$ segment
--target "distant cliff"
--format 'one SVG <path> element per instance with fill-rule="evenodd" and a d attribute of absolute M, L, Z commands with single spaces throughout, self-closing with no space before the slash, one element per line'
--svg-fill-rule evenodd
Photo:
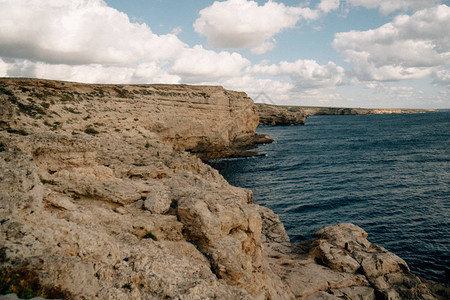
<path fill-rule="evenodd" d="M 306 118 L 305 114 L 300 107 L 294 106 L 281 106 L 275 105 L 261 104 L 255 103 L 255 111 L 259 118 L 259 125 L 265 125 L 269 126 L 280 125 L 304 125 Z"/>
<path fill-rule="evenodd" d="M 299 106 L 300 110 L 307 116 L 314 115 L 356 115 L 379 114 L 402 114 L 413 113 L 432 112 L 436 110 L 432 109 L 383 109 L 361 108 L 350 108 L 328 107 L 321 107 Z"/>
<path fill-rule="evenodd" d="M 276 125 L 304 125 L 307 117 L 314 115 L 356 115 L 379 114 L 397 114 L 412 113 L 431 112 L 436 110 L 430 109 L 378 109 L 356 108 L 323 107 L 301 106 L 289 106 L 279 105 L 263 104 L 255 103 L 255 110 L 259 118 L 259 125 L 271 126 Z"/>
<path fill-rule="evenodd" d="M 232 154 L 245 145 L 266 140 L 265 136 L 256 136 L 253 131 L 258 122 L 253 110 L 252 101 L 242 93 L 231 92 L 219 87 L 197 87 L 178 85 L 97 85 L 43 80 L 0 79 L 0 295 L 14 293 L 23 298 L 40 297 L 58 299 L 418 299 L 449 298 L 443 286 L 423 280 L 411 273 L 403 260 L 385 249 L 370 243 L 363 229 L 351 224 L 342 224 L 325 228 L 317 232 L 316 239 L 291 245 L 282 223 L 270 209 L 253 204 L 253 193 L 249 190 L 231 186 L 218 172 L 187 151 L 210 157 Z"/>

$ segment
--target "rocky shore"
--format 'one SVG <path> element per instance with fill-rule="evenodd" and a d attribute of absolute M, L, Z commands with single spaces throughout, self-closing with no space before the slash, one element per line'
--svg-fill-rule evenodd
<path fill-rule="evenodd" d="M 255 103 L 255 110 L 259 118 L 259 125 L 267 126 L 282 125 L 304 125 L 307 117 L 315 115 L 357 115 L 380 114 L 397 114 L 414 113 L 433 112 L 433 109 L 381 109 L 359 108 L 349 108 L 327 107 L 297 106 L 287 106 Z"/>
<path fill-rule="evenodd" d="M 313 240 L 291 244 L 282 224 L 272 210 L 253 204 L 252 191 L 229 185 L 218 172 L 202 162 L 199 157 L 206 159 L 244 154 L 255 144 L 270 141 L 268 137 L 254 134 L 258 119 L 252 101 L 243 93 L 228 91 L 220 87 L 198 87 L 182 85 L 95 85 L 32 79 L 0 79 L 0 295 L 14 293 L 21 298 L 36 297 L 74 299 L 448 299 L 449 293 L 445 286 L 416 277 L 401 258 L 381 247 L 370 243 L 364 230 L 352 224 L 342 224 L 320 229 Z"/>

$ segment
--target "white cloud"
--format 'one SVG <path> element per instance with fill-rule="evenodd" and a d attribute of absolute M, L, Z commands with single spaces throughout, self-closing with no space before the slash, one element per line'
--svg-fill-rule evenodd
<path fill-rule="evenodd" d="M 0 77 L 6 77 L 7 75 L 7 69 L 8 67 L 6 63 L 0 58 Z"/>
<path fill-rule="evenodd" d="M 264 63 L 252 66 L 249 70 L 252 74 L 276 76 L 288 76 L 298 89 L 312 89 L 333 87 L 342 84 L 345 74 L 345 72 L 343 68 L 331 62 L 325 65 L 319 65 L 315 60 L 298 60 L 294 62 L 281 61 L 279 65 L 269 65 Z"/>
<path fill-rule="evenodd" d="M 446 67 L 448 68 L 439 69 L 432 73 L 433 80 L 433 83 L 441 86 L 445 86 L 448 88 L 450 88 L 450 67 Z"/>
<path fill-rule="evenodd" d="M 196 32 L 206 37 L 209 45 L 216 48 L 250 48 L 253 54 L 262 54 L 274 48 L 276 42 L 273 37 L 284 30 L 294 28 L 300 20 L 316 20 L 322 15 L 338 8 L 339 6 L 339 0 L 323 0 L 318 4 L 317 9 L 313 9 L 306 7 L 291 7 L 280 3 L 269 1 L 260 7 L 256 1 L 248 0 L 228 0 L 221 2 L 215 1 L 211 6 L 200 11 L 200 16 L 193 25 Z"/>
<path fill-rule="evenodd" d="M 15 0 L 0 0 L 0 59 L 0 76 L 20 76 L 88 82 L 111 83 L 150 83 L 154 82 L 169 83 L 179 83 L 182 79 L 188 82 L 197 82 L 209 80 L 217 80 L 221 77 L 239 76 L 242 69 L 250 64 L 248 60 L 236 53 L 210 51 L 198 46 L 190 48 L 174 34 L 181 33 L 181 28 L 175 28 L 173 34 L 155 35 L 147 25 L 131 22 L 127 15 L 107 6 L 103 0 L 76 0 L 70 1 L 48 0 L 37 1 Z"/>
<path fill-rule="evenodd" d="M 290 93 L 294 86 L 293 84 L 277 80 L 271 79 L 265 79 L 257 78 L 249 74 L 228 79 L 221 82 L 221 84 L 228 89 L 245 91 L 250 97 L 256 101 L 261 102 L 264 100 L 275 103 L 280 104 L 290 99 L 291 96 Z"/>
<path fill-rule="evenodd" d="M 337 51 L 341 52 L 350 64 L 355 75 L 361 80 L 396 80 L 420 78 L 430 75 L 434 68 L 450 63 L 450 39 L 448 35 L 450 31 L 450 7 L 443 5 L 422 10 L 417 12 L 411 16 L 403 15 L 396 17 L 393 21 L 373 30 L 344 32 L 335 34 L 333 46 Z"/>
<path fill-rule="evenodd" d="M 197 82 L 207 79 L 211 79 L 227 77 L 239 76 L 242 69 L 250 64 L 250 62 L 237 53 L 222 52 L 218 53 L 214 51 L 204 49 L 202 46 L 196 46 L 190 49 L 184 49 L 180 55 L 175 60 L 171 69 L 172 73 L 180 75 L 187 82 Z"/>
<path fill-rule="evenodd" d="M 132 63 L 138 60 L 151 60 L 166 59 L 174 55 L 186 46 L 173 34 L 157 36 L 146 24 L 131 23 L 127 15 L 107 6 L 103 0 L 77 0 L 69 1 L 47 0 L 38 1 L 16 0 L 0 0 L 0 56 L 35 60 L 50 63 L 81 64 L 90 64 L 94 63 L 124 65 Z"/>
<path fill-rule="evenodd" d="M 21 60 L 5 63 L 0 59 L 0 77 L 3 68 L 5 73 L 3 76 L 40 78 L 57 80 L 61 80 L 91 83 L 179 83 L 180 77 L 176 75 L 168 74 L 167 71 L 163 70 L 155 63 L 147 63 L 141 64 L 136 67 L 108 66 L 97 64 L 81 65 L 49 64 L 41 62 L 35 62 L 27 60 Z"/>
<path fill-rule="evenodd" d="M 322 0 L 318 5 L 317 7 L 324 12 L 327 13 L 338 8 L 339 8 L 340 2 L 339 0 Z"/>
<path fill-rule="evenodd" d="M 441 0 L 347 0 L 346 3 L 355 6 L 362 6 L 368 8 L 378 8 L 382 14 L 388 14 L 398 10 L 406 11 L 407 10 L 411 10 L 415 11 L 420 10 L 426 8 L 435 6 L 435 5 L 444 2 Z"/>

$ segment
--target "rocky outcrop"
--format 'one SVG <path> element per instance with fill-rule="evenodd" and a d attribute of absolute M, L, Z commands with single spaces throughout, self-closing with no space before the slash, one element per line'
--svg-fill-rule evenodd
<path fill-rule="evenodd" d="M 258 125 L 258 119 L 253 110 L 253 102 L 245 93 L 229 91 L 217 86 L 159 85 L 107 85 L 87 84 L 31 79 L 11 79 L 3 78 L 0 82 L 0 91 L 3 95 L 2 102 L 4 118 L 11 119 L 10 112 L 12 106 L 26 117 L 35 120 L 29 129 L 31 122 L 20 124 L 10 124 L 11 128 L 5 128 L 5 120 L 0 123 L 3 128 L 11 130 L 42 132 L 53 130 L 76 135 L 85 132 L 96 134 L 100 132 L 118 136 L 134 130 L 148 131 L 158 134 L 162 141 L 171 144 L 178 150 L 191 152 L 204 159 L 256 154 L 244 152 L 256 144 L 271 141 L 263 135 L 256 134 L 255 129 Z"/>
<path fill-rule="evenodd" d="M 306 118 L 305 114 L 299 107 L 293 106 L 282 106 L 265 104 L 261 104 L 255 103 L 255 111 L 259 118 L 259 125 L 267 126 L 284 125 L 304 125 Z"/>
<path fill-rule="evenodd" d="M 255 110 L 259 118 L 259 125 L 267 126 L 282 125 L 304 125 L 307 117 L 314 115 L 357 115 L 380 114 L 397 114 L 414 113 L 433 112 L 433 109 L 377 109 L 355 108 L 324 107 L 298 106 L 288 106 L 265 104 L 255 103 Z"/>
<path fill-rule="evenodd" d="M 15 293 L 22 298 L 41 296 L 45 298 L 88 299 L 371 299 L 375 296 L 386 297 L 408 296 L 420 298 L 445 297 L 444 290 L 435 287 L 432 292 L 420 279 L 411 274 L 402 260 L 366 240 L 362 230 L 349 224 L 324 229 L 318 233 L 318 240 L 292 245 L 278 217 L 271 210 L 253 204 L 251 191 L 231 186 L 213 169 L 185 151 L 199 135 L 171 138 L 170 132 L 181 130 L 163 122 L 178 124 L 176 109 L 165 104 L 150 105 L 143 91 L 150 88 L 87 85 L 35 80 L 5 80 L 0 87 L 0 229 L 0 293 Z M 180 118 L 187 118 L 190 103 L 173 101 L 180 108 Z M 248 119 L 237 116 L 238 121 L 224 120 L 238 128 L 246 128 Z M 252 132 L 235 129 L 226 134 L 236 140 Z M 174 93 L 184 90 L 202 92 L 201 88 L 173 86 Z M 73 90 L 73 97 L 64 98 L 58 88 Z M 205 108 L 202 115 L 196 108 L 199 123 L 208 119 Z M 224 137 L 209 136 L 210 141 L 226 141 Z M 171 86 L 164 86 L 164 93 L 171 93 Z M 209 132 L 194 126 L 193 132 Z M 226 92 L 217 88 L 220 98 Z M 210 105 L 213 117 L 217 111 Z M 132 97 L 123 90 L 139 96 Z M 241 111 L 235 115 L 246 115 Z"/>
<path fill-rule="evenodd" d="M 315 115 L 357 115 L 380 114 L 402 114 L 415 113 L 432 112 L 437 110 L 431 109 L 383 109 L 361 108 L 350 108 L 328 107 L 319 107 L 302 106 L 298 107 L 303 111 L 303 113 L 308 116 Z"/>

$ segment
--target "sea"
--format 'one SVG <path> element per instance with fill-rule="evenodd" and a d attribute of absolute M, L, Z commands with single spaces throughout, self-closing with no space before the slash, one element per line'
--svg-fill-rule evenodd
<path fill-rule="evenodd" d="M 254 190 L 254 203 L 268 207 L 279 215 L 292 242 L 297 242 L 313 238 L 312 234 L 324 226 L 347 222 L 360 226 L 367 232 L 369 241 L 384 247 L 404 259 L 408 264 L 412 272 L 422 277 L 442 282 L 446 281 L 445 274 L 450 268 L 450 111 L 410 114 L 339 116 L 310 116 L 304 126 L 290 126 L 258 127 L 257 131 L 268 135 L 277 142 L 260 146 L 257 151 L 266 156 L 250 158 L 215 160 L 209 163 L 215 168 L 233 185 Z"/>

